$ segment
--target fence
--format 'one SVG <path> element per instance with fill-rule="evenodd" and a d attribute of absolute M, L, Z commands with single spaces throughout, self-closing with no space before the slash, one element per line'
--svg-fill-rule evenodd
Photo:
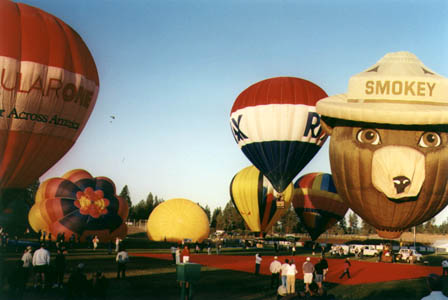
<path fill-rule="evenodd" d="M 131 219 L 133 220 L 128 219 L 126 222 L 127 225 L 129 226 L 133 226 L 144 229 L 146 228 L 147 220 L 141 220 Z"/>

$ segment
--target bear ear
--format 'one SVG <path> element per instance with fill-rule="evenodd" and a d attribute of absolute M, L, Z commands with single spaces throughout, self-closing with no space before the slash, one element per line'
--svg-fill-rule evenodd
<path fill-rule="evenodd" d="M 320 123 L 325 133 L 330 136 L 332 134 L 333 128 L 334 127 L 332 127 L 321 118 L 320 121 Z"/>

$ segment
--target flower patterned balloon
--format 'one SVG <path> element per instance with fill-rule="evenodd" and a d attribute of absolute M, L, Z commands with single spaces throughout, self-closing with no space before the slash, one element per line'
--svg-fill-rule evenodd
<path fill-rule="evenodd" d="M 93 177 L 85 170 L 77 169 L 68 172 L 60 178 L 51 178 L 41 184 L 36 194 L 35 205 L 31 208 L 28 218 L 33 230 L 51 232 L 54 238 L 62 232 L 67 240 L 72 234 L 78 235 L 83 240 L 90 235 L 97 235 L 101 241 L 108 241 L 116 237 L 125 238 L 127 231 L 126 221 L 129 209 L 127 201 L 116 195 L 115 184 L 108 177 Z"/>

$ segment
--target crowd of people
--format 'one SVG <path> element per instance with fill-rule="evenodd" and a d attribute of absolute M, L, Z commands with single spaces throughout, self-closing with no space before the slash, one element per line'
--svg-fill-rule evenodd
<path fill-rule="evenodd" d="M 108 280 L 100 269 L 90 273 L 86 272 L 85 264 L 81 262 L 70 266 L 66 259 L 66 255 L 81 241 L 75 236 L 66 239 L 63 233 L 58 235 L 55 240 L 50 234 L 40 233 L 37 238 L 37 242 L 29 242 L 15 262 L 13 267 L 6 267 L 5 254 L 12 251 L 17 253 L 21 246 L 17 241 L 12 242 L 8 239 L 8 235 L 2 228 L 0 240 L 0 293 L 5 292 L 13 299 L 26 299 L 28 293 L 38 293 L 53 289 L 58 289 L 65 299 L 79 299 L 85 297 L 89 299 L 106 299 Z M 108 245 L 111 253 L 114 244 L 116 254 L 115 259 L 117 266 L 117 279 L 126 278 L 126 267 L 129 257 L 120 238 L 116 238 Z M 87 240 L 88 247 L 94 251 L 98 248 L 99 242 L 98 236 L 93 236 Z"/>
<path fill-rule="evenodd" d="M 83 262 L 69 267 L 66 260 L 66 255 L 73 245 L 71 243 L 72 237 L 66 240 L 63 234 L 57 236 L 55 240 L 50 236 L 42 234 L 39 239 L 39 247 L 27 246 L 20 257 L 15 263 L 14 268 L 3 269 L 3 273 L 0 282 L 0 289 L 7 285 L 9 294 L 15 299 L 23 299 L 24 292 L 28 290 L 39 291 L 50 289 L 60 289 L 67 299 L 79 299 L 87 296 L 91 299 L 105 299 L 107 290 L 108 280 L 100 270 L 88 273 Z M 296 264 L 300 257 L 295 256 L 295 251 L 291 250 L 291 254 L 281 260 L 276 256 L 269 262 L 270 280 L 270 287 L 277 295 L 278 299 L 286 300 L 291 299 L 336 299 L 327 293 L 328 284 L 324 284 L 330 266 L 323 251 L 319 258 L 305 257 L 305 261 L 300 265 Z M 109 250 L 116 252 L 115 259 L 117 273 L 116 277 L 121 280 L 126 278 L 126 272 L 129 256 L 121 239 L 117 238 L 109 243 Z M 443 284 L 440 276 L 432 274 L 427 278 L 427 284 L 431 294 L 421 299 L 448 299 L 442 292 Z M 171 252 L 174 264 L 189 263 L 191 254 L 189 246 L 181 244 L 171 244 Z M 262 263 L 266 264 L 266 258 L 260 253 L 256 253 L 254 274 L 260 277 Z M 339 279 L 351 278 L 350 270 L 352 263 L 348 257 L 344 261 L 344 267 Z M 93 236 L 87 241 L 92 254 L 98 248 L 99 240 L 98 236 Z M 206 254 L 211 254 L 211 244 L 202 246 L 195 244 L 191 249 L 199 254 L 207 247 Z M 443 260 L 442 264 L 444 277 L 448 272 L 448 260 Z M 74 243 L 80 242 L 74 236 Z M 216 254 L 220 254 L 218 246 Z M 303 278 L 303 287 L 302 282 L 299 278 Z"/>
<path fill-rule="evenodd" d="M 295 263 L 295 260 L 286 258 L 282 264 L 276 255 L 273 261 L 272 260 L 269 266 L 269 270 L 271 273 L 271 280 L 270 287 L 277 290 L 278 299 L 298 299 L 302 298 L 315 299 L 335 299 L 331 296 L 327 295 L 323 285 L 328 269 L 328 263 L 324 256 L 322 255 L 321 259 L 314 265 L 311 261 L 310 257 L 306 257 L 305 261 L 301 267 L 303 275 L 304 291 L 297 291 L 296 288 L 297 274 L 299 271 Z"/>

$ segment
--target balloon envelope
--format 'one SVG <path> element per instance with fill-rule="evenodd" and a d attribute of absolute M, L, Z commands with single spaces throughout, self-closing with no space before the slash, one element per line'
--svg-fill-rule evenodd
<path fill-rule="evenodd" d="M 209 220 L 203 209 L 197 204 L 188 199 L 178 198 L 174 198 L 163 202 L 155 207 L 148 219 L 147 226 L 147 235 L 150 240 L 158 241 L 181 242 L 186 239 L 190 240 L 193 242 L 201 242 L 209 236 L 210 229 L 209 226 Z"/>
<path fill-rule="evenodd" d="M 90 235 L 98 235 L 100 241 L 109 241 L 116 237 L 125 238 L 127 231 L 127 226 L 125 222 L 127 218 L 129 209 L 126 200 L 116 195 L 115 185 L 108 177 L 93 177 L 85 170 L 77 169 L 68 172 L 61 177 L 48 179 L 41 184 L 36 194 L 35 202 L 28 215 L 29 222 L 34 231 L 42 231 L 51 232 L 54 239 L 60 233 L 64 233 L 66 240 L 74 233 L 83 240 Z"/>
<path fill-rule="evenodd" d="M 317 111 L 322 114 L 324 127 L 331 135 L 330 148 L 330 161 L 332 174 L 339 194 L 350 207 L 355 212 L 365 221 L 377 229 L 380 236 L 386 238 L 398 238 L 406 229 L 420 224 L 430 219 L 448 205 L 448 142 L 447 126 L 448 122 L 448 79 L 436 73 L 427 67 L 414 55 L 408 52 L 396 52 L 387 54 L 375 64 L 366 70 L 350 78 L 347 93 L 333 96 L 323 99 L 317 104 Z M 427 87 L 432 87 L 431 92 L 414 92 L 413 87 L 424 82 Z"/>
<path fill-rule="evenodd" d="M 310 235 L 313 241 L 317 239 L 320 235 L 335 224 L 344 217 L 348 209 L 348 207 L 337 193 L 331 175 L 324 173 L 310 173 L 301 177 L 295 182 L 294 187 L 293 207 L 300 220 Z"/>
<path fill-rule="evenodd" d="M 316 102 L 327 96 L 325 92 L 315 84 L 303 79 L 291 77 L 278 77 L 264 80 L 257 83 L 244 90 L 236 99 L 231 110 L 230 119 L 231 128 L 236 142 L 246 156 L 269 180 L 278 192 L 283 192 L 295 177 L 315 155 L 321 147 L 326 137 L 323 133 L 320 126 L 320 118 L 315 109 Z"/>
<path fill-rule="evenodd" d="M 12 1 L 0 1 L 0 165 L 0 189 L 9 188 L 23 188 L 28 186 L 52 166 L 71 148 L 83 129 L 91 113 L 97 99 L 99 84 L 98 73 L 92 56 L 82 39 L 73 29 L 59 19 L 37 8 Z"/>
<path fill-rule="evenodd" d="M 237 173 L 232 180 L 230 187 L 230 196 L 236 208 L 244 220 L 251 231 L 256 232 L 267 232 L 281 217 L 290 207 L 293 193 L 293 187 L 292 182 L 285 190 L 280 200 L 279 194 L 275 192 L 272 185 L 255 166 L 249 166 Z"/>

